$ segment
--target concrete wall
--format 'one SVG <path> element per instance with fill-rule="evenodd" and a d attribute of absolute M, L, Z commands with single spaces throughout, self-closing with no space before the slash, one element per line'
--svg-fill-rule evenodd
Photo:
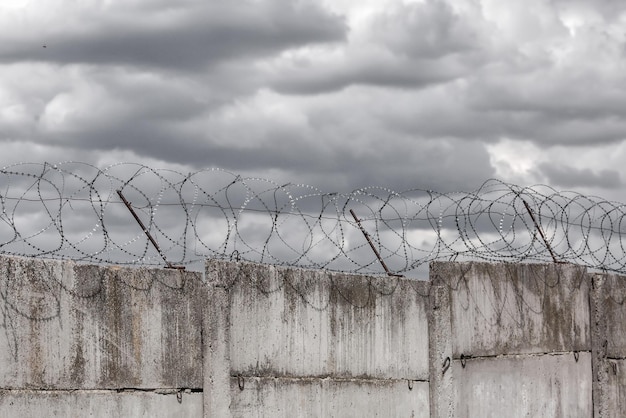
<path fill-rule="evenodd" d="M 433 387 L 433 400 L 438 406 L 438 416 L 477 417 L 526 417 L 530 416 L 555 417 L 589 417 L 593 415 L 590 313 L 589 296 L 590 280 L 584 268 L 571 265 L 519 265 L 472 263 L 432 263 L 431 268 L 431 279 L 447 297 L 439 302 L 440 308 L 434 312 L 432 321 L 440 332 L 448 334 L 433 343 L 443 345 L 432 359 L 435 364 L 441 364 L 450 357 L 451 363 L 443 381 Z"/>
<path fill-rule="evenodd" d="M 206 282 L 199 273 L 175 271 L 86 266 L 66 262 L 0 257 L 0 416 L 23 417 L 56 416 L 144 416 L 148 417 L 237 416 L 346 416 L 429 416 L 427 283 L 407 280 L 365 277 L 241 263 L 208 261 Z"/>
<path fill-rule="evenodd" d="M 592 278 L 592 307 L 593 343 L 594 401 L 594 408 L 597 416 L 606 417 L 622 417 L 626 408 L 626 277 L 602 274 L 594 274 Z"/>
<path fill-rule="evenodd" d="M 82 266 L 66 262 L 0 257 L 0 401 L 0 417 L 81 416 L 142 416 L 159 417 L 202 416 L 202 367 L 201 318 L 205 297 L 201 274 L 167 270 L 128 269 Z"/>
<path fill-rule="evenodd" d="M 521 416 L 576 417 L 619 417 L 626 408 L 626 280 L 618 276 L 588 273 L 584 268 L 571 265 L 519 265 L 472 263 L 432 263 L 430 283 L 395 277 L 370 277 L 243 263 L 207 261 L 205 276 L 192 272 L 87 266 L 66 262 L 0 257 L 0 416 L 23 417 L 57 416 L 234 417 L 412 417 L 510 417 Z"/>
<path fill-rule="evenodd" d="M 229 319 L 223 321 L 229 327 L 216 349 L 220 354 L 213 361 L 229 365 L 220 379 L 204 389 L 214 393 L 215 416 L 250 416 L 283 417 L 305 416 L 336 417 L 390 416 L 429 417 L 428 349 L 427 298 L 429 283 L 397 278 L 380 278 L 254 265 L 210 261 L 207 266 L 207 281 L 210 286 L 223 293 L 223 304 L 213 304 L 210 316 L 217 317 L 229 312 Z M 222 388 L 230 385 L 230 393 L 224 393 Z"/>

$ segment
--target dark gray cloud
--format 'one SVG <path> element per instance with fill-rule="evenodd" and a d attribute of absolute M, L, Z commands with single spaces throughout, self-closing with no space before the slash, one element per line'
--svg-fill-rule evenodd
<path fill-rule="evenodd" d="M 211 2 L 188 1 L 174 6 L 149 7 L 135 8 L 133 19 L 123 14 L 129 12 L 122 6 L 98 13 L 86 12 L 78 16 L 85 21 L 64 28 L 62 21 L 50 28 L 33 23 L 22 35 L 13 34 L 11 41 L 0 44 L 0 62 L 35 61 L 62 63 L 82 63 L 102 65 L 132 65 L 164 67 L 180 71 L 215 64 L 224 60 L 243 57 L 257 57 L 278 52 L 286 48 L 313 43 L 340 41 L 344 39 L 346 28 L 341 17 L 331 15 L 311 2 L 294 2 L 282 0 L 273 0 L 259 3 L 251 1 L 233 2 L 219 0 Z"/>
<path fill-rule="evenodd" d="M 449 56 L 431 60 L 427 59 L 411 59 L 405 56 L 389 56 L 387 51 L 380 55 L 363 56 L 356 59 L 326 64 L 313 65 L 305 69 L 301 67 L 281 75 L 271 82 L 272 88 L 278 92 L 289 94 L 317 94 L 336 91 L 354 85 L 368 85 L 393 88 L 421 88 L 431 85 L 449 81 L 467 74 L 470 64 L 476 64 L 471 60 L 464 61 L 455 56 Z"/>
<path fill-rule="evenodd" d="M 270 85 L 277 91 L 290 94 L 316 94 L 343 89 L 352 85 L 367 85 L 396 88 L 420 88 L 453 80 L 469 74 L 486 63 L 488 51 L 484 49 L 482 35 L 445 3 L 438 0 L 414 4 L 400 4 L 388 11 L 385 10 L 371 18 L 367 30 L 360 41 L 347 46 L 342 52 L 333 51 L 326 57 L 301 58 L 296 56 L 292 62 L 287 62 L 270 80 Z"/>
<path fill-rule="evenodd" d="M 434 59 L 443 57 L 453 54 L 467 54 L 482 48 L 480 35 L 470 21 L 454 11 L 450 4 L 442 1 L 427 1 L 422 3 L 412 3 L 399 5 L 383 12 L 373 19 L 371 30 L 372 41 L 381 43 L 389 47 L 395 54 L 409 56 L 421 59 Z"/>
<path fill-rule="evenodd" d="M 276 184 L 301 184 L 292 189 L 342 193 L 370 186 L 386 190 L 431 189 L 437 192 L 475 190 L 490 176 L 525 185 L 542 182 L 620 201 L 626 170 L 626 107 L 623 18 L 626 7 L 616 0 L 511 0 L 506 2 L 466 0 L 431 0 L 408 2 L 399 0 L 325 1 L 301 0 L 180 0 L 129 0 L 122 2 L 80 2 L 49 0 L 35 7 L 0 1 L 0 142 L 3 152 L 2 165 L 23 161 L 79 160 L 102 167 L 125 160 L 184 173 L 215 166 L 232 171 L 218 178 L 200 175 L 207 188 L 230 182 L 238 174 L 275 181 L 250 180 L 270 194 Z M 95 227 L 94 210 L 87 200 L 62 214 L 74 221 L 65 231 L 79 238 Z M 121 205 L 107 214 L 110 231 L 126 242 L 141 234 Z M 159 196 L 160 180 L 147 174 L 134 182 L 147 196 L 128 188 L 128 195 L 138 206 Z M 267 216 L 255 214 L 239 226 L 253 242 L 273 227 Z M 173 207 L 160 208 L 160 240 L 183 227 Z M 217 243 L 227 232 L 219 213 L 207 213 L 202 233 Z M 92 167 L 67 164 L 78 176 L 89 178 Z M 131 176 L 135 166 L 116 165 L 108 172 Z M 300 201 L 304 210 L 319 211 L 318 197 Z M 33 203 L 20 209 L 28 215 L 42 211 L 36 195 Z M 239 186 L 229 198 L 245 203 L 247 190 Z M 30 177 L 13 181 L 18 193 L 29 186 Z M 23 216 L 18 220 L 25 229 L 43 227 Z M 96 184 L 101 193 L 111 193 L 111 184 Z M 95 251 L 102 243 L 95 239 L 88 242 Z M 289 226 L 296 247 L 302 243 Z"/>
<path fill-rule="evenodd" d="M 546 160 L 533 158 L 535 152 L 549 159 L 574 145 L 583 152 L 603 146 L 621 156 L 626 129 L 626 94 L 618 87 L 626 82 L 623 70 L 624 38 L 617 17 L 625 8 L 612 1 L 544 1 L 500 3 L 432 0 L 406 3 L 400 1 L 328 2 L 285 0 L 178 2 L 139 0 L 97 7 L 52 0 L 36 10 L 0 9 L 0 140 L 22 158 L 72 158 L 100 164 L 127 158 L 191 170 L 215 165 L 256 175 L 344 190 L 375 184 L 398 190 L 414 188 L 472 189 L 491 176 L 522 182 L 546 180 L 564 185 L 564 178 L 573 178 L 582 187 L 599 187 L 621 178 L 623 170 L 615 158 L 607 167 L 597 151 L 587 161 L 563 161 L 557 170 L 538 166 Z M 568 170 L 590 170 L 591 175 L 567 176 Z M 533 144 L 508 149 L 501 144 Z"/>
<path fill-rule="evenodd" d="M 596 171 L 586 168 L 581 169 L 553 163 L 544 163 L 539 166 L 540 171 L 546 176 L 550 184 L 560 187 L 570 188 L 583 187 L 610 189 L 622 188 L 623 184 L 619 172 L 615 170 L 603 169 Z"/>
<path fill-rule="evenodd" d="M 71 134 L 65 133 L 55 138 L 57 145 L 78 150 L 84 155 L 89 151 L 104 153 L 112 149 L 127 151 L 153 159 L 187 166 L 194 170 L 215 166 L 235 172 L 261 173 L 271 167 L 273 173 L 272 178 L 279 182 L 306 183 L 331 191 L 345 191 L 372 185 L 388 187 L 398 190 L 417 188 L 430 188 L 443 191 L 469 189 L 475 188 L 485 179 L 495 175 L 483 142 L 446 139 L 406 138 L 399 142 L 391 136 L 367 143 L 346 139 L 345 143 L 328 146 L 316 141 L 312 132 L 300 132 L 277 125 L 249 144 L 238 143 L 237 137 L 224 141 L 217 141 L 209 136 L 184 134 L 176 126 L 145 120 L 126 125 L 104 127 Z"/>

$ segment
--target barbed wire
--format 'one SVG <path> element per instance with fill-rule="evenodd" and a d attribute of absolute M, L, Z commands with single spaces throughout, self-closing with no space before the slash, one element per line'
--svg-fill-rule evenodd
<path fill-rule="evenodd" d="M 365 187 L 345 193 L 328 193 L 306 184 L 280 184 L 263 178 L 245 177 L 220 169 L 209 169 L 186 173 L 129 163 L 115 164 L 102 169 L 86 163 L 66 162 L 57 164 L 41 163 L 20 163 L 0 169 L 0 254 L 74 260 L 79 262 L 136 265 L 197 266 L 206 258 L 237 259 L 271 264 L 367 274 L 384 273 L 410 275 L 425 274 L 428 262 L 436 260 L 482 260 L 494 262 L 567 262 L 607 271 L 626 273 L 626 255 L 623 239 L 626 225 L 624 204 L 571 192 L 562 192 L 543 185 L 523 187 L 491 179 L 475 191 L 446 193 L 419 189 L 398 192 L 382 187 Z"/>

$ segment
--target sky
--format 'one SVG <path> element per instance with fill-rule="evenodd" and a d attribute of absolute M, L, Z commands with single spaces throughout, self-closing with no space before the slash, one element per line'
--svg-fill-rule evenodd
<path fill-rule="evenodd" d="M 626 160 L 626 4 L 619 0 L 260 0 L 45 0 L 2 0 L 0 10 L 0 167 L 19 162 L 81 161 L 101 167 L 123 161 L 187 172 L 213 167 L 276 181 L 308 184 L 327 192 L 347 192 L 361 187 L 380 186 L 399 191 L 416 188 L 446 191 L 473 191 L 490 177 L 524 186 L 540 184 L 625 202 Z"/>
<path fill-rule="evenodd" d="M 214 167 L 280 181 L 302 182 L 330 191 L 346 191 L 365 186 L 384 186 L 399 191 L 417 187 L 438 190 L 473 190 L 490 177 L 523 185 L 540 184 L 619 198 L 626 175 L 626 4 L 616 0 L 421 0 L 249 0 L 183 0 L 175 2 L 159 0 L 51 0 L 45 1 L 5 0 L 0 3 L 0 138 L 3 150 L 0 163 L 77 160 L 103 166 L 123 160 L 185 171 Z"/>

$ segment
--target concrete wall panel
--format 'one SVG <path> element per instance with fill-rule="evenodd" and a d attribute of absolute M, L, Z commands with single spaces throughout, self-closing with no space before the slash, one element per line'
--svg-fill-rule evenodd
<path fill-rule="evenodd" d="M 166 394 L 151 392 L 139 392 L 91 391 L 32 391 L 28 390 L 10 391 L 0 390 L 0 416 L 15 418 L 69 418 L 100 417 L 104 418 L 117 417 L 150 418 L 191 418 L 203 416 L 202 401 L 202 393 L 170 393 Z"/>
<path fill-rule="evenodd" d="M 626 406 L 626 277 L 586 273 L 585 268 L 569 265 L 518 265 L 474 263 L 432 263 L 430 283 L 392 277 L 368 277 L 236 262 L 208 261 L 204 283 L 199 273 L 77 265 L 67 262 L 0 257 L 0 416 L 243 416 L 247 417 L 336 416 L 482 416 L 581 416 L 620 417 Z"/>
<path fill-rule="evenodd" d="M 573 354 L 549 355 L 539 355 L 473 359 L 467 360 L 464 369 L 458 360 L 453 361 L 452 372 L 455 378 L 456 411 L 454 416 L 461 417 L 501 418 L 532 417 L 593 417 L 591 359 L 590 352 L 579 353 L 578 362 Z"/>
<path fill-rule="evenodd" d="M 231 408 L 232 417 L 260 418 L 325 417 L 357 418 L 378 417 L 430 417 L 428 382 L 409 382 L 405 380 L 349 380 L 270 378 L 245 378 L 241 381 L 234 377 L 231 381 L 231 397 L 233 401 Z"/>
<path fill-rule="evenodd" d="M 107 388 L 202 388 L 201 308 L 203 286 L 200 273 L 159 270 L 82 266 L 66 262 L 0 257 L 0 323 L 5 324 L 0 330 L 0 388 L 102 389 Z"/>
<path fill-rule="evenodd" d="M 429 342 L 430 362 L 429 367 L 430 399 L 431 417 L 454 417 L 454 381 L 451 368 L 452 348 L 450 300 L 450 292 L 448 287 L 444 285 L 434 285 L 430 291 L 428 315 L 429 329 Z"/>
<path fill-rule="evenodd" d="M 437 262 L 431 264 L 431 280 L 442 282 L 450 288 L 451 320 L 454 358 L 459 358 L 462 354 L 476 356 L 491 356 L 501 354 L 537 353 L 571 351 L 591 351 L 589 316 L 589 278 L 584 267 L 564 264 L 495 264 L 468 262 L 462 263 L 449 263 Z"/>
<path fill-rule="evenodd" d="M 398 278 L 378 278 L 242 263 L 212 262 L 220 275 L 230 282 L 231 306 L 230 353 L 233 374 L 256 376 L 342 377 L 399 378 L 426 380 L 428 376 L 428 328 L 426 312 L 428 283 Z"/>
<path fill-rule="evenodd" d="M 612 359 L 607 361 L 607 369 L 606 396 L 603 413 L 600 418 L 614 418 L 623 417 L 626 410 L 626 359 Z"/>
<path fill-rule="evenodd" d="M 603 335 L 606 342 L 602 341 L 601 344 L 604 349 L 604 356 L 611 358 L 626 358 L 626 277 L 617 275 L 597 275 L 595 276 L 603 281 L 599 285 L 602 291 L 597 302 L 602 307 L 602 321 L 599 325 L 603 327 Z"/>
<path fill-rule="evenodd" d="M 626 277 L 622 276 L 603 274 L 594 274 L 592 278 L 593 282 L 592 293 L 593 344 L 594 402 L 595 416 L 599 418 L 615 417 L 622 416 L 626 406 L 626 281 Z"/>

